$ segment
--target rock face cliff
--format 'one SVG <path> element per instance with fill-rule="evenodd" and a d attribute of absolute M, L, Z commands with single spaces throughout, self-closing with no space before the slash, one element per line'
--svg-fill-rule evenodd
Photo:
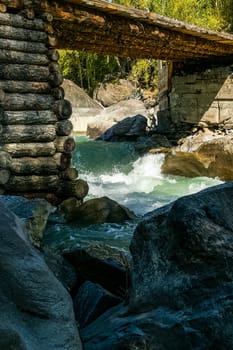
<path fill-rule="evenodd" d="M 91 324 L 82 330 L 82 336 L 87 350 L 128 349 L 194 350 L 233 349 L 233 333 L 232 329 L 233 317 L 232 311 L 233 281 L 232 265 L 233 261 L 233 225 L 232 210 L 233 182 L 208 189 L 193 195 L 184 197 L 164 207 L 147 214 L 139 224 L 135 232 L 131 243 L 132 263 L 131 285 L 128 305 L 117 306 L 104 314 Z"/>

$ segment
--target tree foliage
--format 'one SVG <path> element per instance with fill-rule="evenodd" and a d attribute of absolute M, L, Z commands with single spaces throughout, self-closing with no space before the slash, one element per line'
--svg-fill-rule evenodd
<path fill-rule="evenodd" d="M 224 1 L 233 3 L 233 0 L 166 0 L 115 0 L 116 3 L 141 9 L 146 9 L 153 12 L 166 16 L 178 19 L 179 20 L 198 25 L 204 27 L 216 30 L 222 29 L 224 25 L 223 16 L 223 3 Z M 229 4 L 228 8 L 231 6 Z"/>
<path fill-rule="evenodd" d="M 59 52 L 60 56 L 59 63 L 61 71 L 62 71 L 63 77 L 71 80 L 84 89 L 85 89 L 91 96 L 95 87 L 98 83 L 107 79 L 111 79 L 111 77 L 125 73 L 131 68 L 128 64 L 127 59 L 123 59 L 113 56 L 101 56 L 96 54 L 92 54 L 81 51 L 71 50 L 60 50 Z"/>

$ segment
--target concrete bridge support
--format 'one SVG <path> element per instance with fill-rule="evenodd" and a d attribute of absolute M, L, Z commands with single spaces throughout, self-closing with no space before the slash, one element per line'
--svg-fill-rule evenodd
<path fill-rule="evenodd" d="M 58 53 L 54 48 L 56 44 L 56 39 L 53 35 L 52 16 L 40 15 L 36 16 L 34 11 L 35 1 L 25 1 L 22 9 L 11 11 L 11 5 L 14 1 L 2 7 L 4 12 L 0 12 L 0 193 L 15 194 L 43 197 L 56 204 L 66 198 L 73 196 L 81 200 L 87 194 L 88 186 L 84 181 L 78 179 L 77 169 L 71 167 L 71 154 L 75 147 L 75 140 L 70 136 L 72 125 L 69 119 L 72 112 L 71 103 L 64 98 L 64 91 L 61 87 L 62 78 L 58 65 Z"/>
<path fill-rule="evenodd" d="M 199 61 L 187 63 L 167 63 L 162 66 L 160 73 L 160 91 L 158 121 L 159 123 L 159 131 L 166 134 L 172 139 L 182 137 L 189 134 L 194 127 L 207 127 L 211 129 L 219 129 L 227 133 L 231 132 L 233 125 L 233 63 L 227 62 L 223 60 L 215 59 L 215 63 L 208 61 Z"/>

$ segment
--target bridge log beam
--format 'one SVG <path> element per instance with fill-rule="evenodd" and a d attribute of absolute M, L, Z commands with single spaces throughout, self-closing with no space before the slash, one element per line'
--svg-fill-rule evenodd
<path fill-rule="evenodd" d="M 101 54 L 111 54 L 121 56 L 129 56 L 135 58 L 158 58 L 166 60 L 180 60 L 190 58 L 201 58 L 211 56 L 224 56 L 233 54 L 233 49 L 232 36 L 227 34 L 221 34 L 157 15 L 138 10 L 104 2 L 99 0 L 62 0 L 58 2 L 55 0 L 41 0 L 41 10 L 50 13 L 53 17 L 53 28 L 58 40 L 57 47 L 67 49 L 72 49 L 85 50 Z"/>

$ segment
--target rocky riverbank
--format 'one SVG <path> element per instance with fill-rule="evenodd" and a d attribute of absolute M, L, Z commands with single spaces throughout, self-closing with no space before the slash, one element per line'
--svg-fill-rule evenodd
<path fill-rule="evenodd" d="M 112 142 L 121 141 L 133 141 L 135 144 L 135 150 L 141 154 L 148 153 L 167 153 L 162 168 L 163 173 L 188 177 L 204 176 L 213 178 L 217 177 L 224 181 L 229 181 L 233 180 L 233 151 L 232 146 L 233 134 L 230 128 L 225 129 L 226 124 L 215 124 L 211 126 L 205 125 L 184 125 L 183 132 L 180 125 L 179 132 L 170 130 L 169 127 L 161 132 L 160 125 L 156 125 L 156 96 L 148 98 L 142 94 L 140 96 L 133 85 L 126 81 L 121 81 L 117 84 L 103 84 L 95 94 L 99 100 L 93 100 L 71 82 L 65 80 L 64 87 L 66 93 L 74 105 L 73 121 L 74 127 L 74 132 L 85 132 L 90 138 Z M 81 105 L 77 107 L 77 100 L 81 101 Z M 84 109 L 85 111 L 81 117 L 81 113 Z M 75 111 L 79 111 L 80 116 Z"/>
<path fill-rule="evenodd" d="M 1 313 L 0 347 L 5 350 L 13 347 L 22 350 L 52 349 L 61 350 L 97 350 L 148 349 L 189 350 L 233 349 L 232 332 L 232 322 L 233 278 L 231 266 L 233 256 L 232 237 L 233 230 L 232 209 L 233 183 L 229 182 L 180 199 L 148 214 L 139 222 L 130 245 L 131 259 L 117 250 L 103 245 L 80 245 L 73 248 L 51 251 L 45 245 L 40 253 L 30 242 L 24 223 L 30 221 L 30 207 L 33 202 L 17 197 L 13 202 L 2 196 L 0 205 L 1 265 L 0 303 Z"/>

